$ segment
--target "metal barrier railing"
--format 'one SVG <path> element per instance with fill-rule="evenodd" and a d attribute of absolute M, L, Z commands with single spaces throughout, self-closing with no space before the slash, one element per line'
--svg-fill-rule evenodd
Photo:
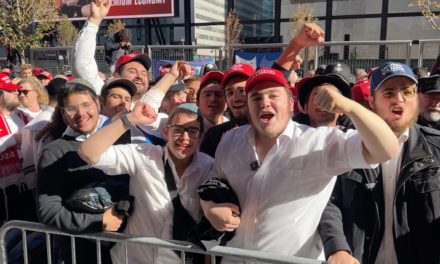
<path fill-rule="evenodd" d="M 436 39 L 433 39 L 429 40 L 419 40 L 419 47 L 418 62 L 418 66 L 422 66 L 430 68 L 433 66 L 434 61 L 440 53 L 440 40 Z"/>
<path fill-rule="evenodd" d="M 0 231 L 0 264 L 8 264 L 5 238 L 6 234 L 13 229 L 22 229 L 23 240 L 24 263 L 28 264 L 28 253 L 26 235 L 27 231 L 46 233 L 47 263 L 52 264 L 51 251 L 51 242 L 50 235 L 59 235 L 71 237 L 72 257 L 72 263 L 76 264 L 75 251 L 75 238 L 84 238 L 97 241 L 97 256 L 98 264 L 101 264 L 101 241 L 120 243 L 125 243 L 125 263 L 127 263 L 127 243 L 133 243 L 151 246 L 153 249 L 154 263 L 156 263 L 157 252 L 158 248 L 166 248 L 177 251 L 181 251 L 183 261 L 185 258 L 185 252 L 192 252 L 211 256 L 211 264 L 215 264 L 215 256 L 231 257 L 243 260 L 254 261 L 277 264 L 324 264 L 327 262 L 290 256 L 279 255 L 266 252 L 260 252 L 236 248 L 217 246 L 206 252 L 194 245 L 186 242 L 160 239 L 156 238 L 136 236 L 110 232 L 95 233 L 91 234 L 75 235 L 62 232 L 56 229 L 39 223 L 19 221 L 11 221 L 3 225 Z"/>
<path fill-rule="evenodd" d="M 55 74 L 61 73 L 69 68 L 71 56 L 70 52 L 73 47 L 46 47 L 44 48 L 30 49 L 30 64 L 34 67 L 40 67 L 48 70 Z M 105 61 L 104 46 L 97 46 L 95 54 L 95 60 L 98 66 L 98 70 L 104 73 L 108 72 L 109 67 Z M 133 52 L 140 53 L 144 53 L 144 46 L 132 46 Z"/>
<path fill-rule="evenodd" d="M 176 60 L 193 61 L 201 59 L 207 59 L 209 58 L 214 60 L 220 70 L 224 70 L 223 67 L 223 46 L 199 45 L 151 45 L 147 47 L 148 49 L 148 53 L 152 59 L 171 60 Z"/>

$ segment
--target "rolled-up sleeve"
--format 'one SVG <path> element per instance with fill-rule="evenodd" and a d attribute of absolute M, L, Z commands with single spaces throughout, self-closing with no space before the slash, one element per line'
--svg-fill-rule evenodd
<path fill-rule="evenodd" d="M 141 97 L 140 101 L 149 105 L 154 108 L 158 116 L 156 121 L 151 124 L 145 125 L 137 125 L 141 130 L 151 135 L 164 139 L 163 133 L 162 132 L 168 121 L 168 115 L 163 113 L 158 113 L 163 99 L 165 95 L 162 91 L 153 86 L 150 90 Z"/>
<path fill-rule="evenodd" d="M 363 143 L 357 131 L 353 130 L 349 130 L 345 133 L 335 128 L 330 130 L 325 139 L 324 148 L 322 155 L 323 166 L 325 169 L 327 175 L 339 175 L 351 169 L 363 169 L 361 168 L 369 169 L 377 167 L 378 164 L 367 164 L 363 155 Z"/>
<path fill-rule="evenodd" d="M 131 176 L 135 175 L 138 168 L 137 169 L 135 165 L 139 157 L 135 154 L 138 144 L 129 144 L 123 145 L 112 146 L 105 152 L 101 156 L 97 163 L 91 165 L 95 168 L 99 169 L 109 175 L 115 175 L 128 174 Z"/>

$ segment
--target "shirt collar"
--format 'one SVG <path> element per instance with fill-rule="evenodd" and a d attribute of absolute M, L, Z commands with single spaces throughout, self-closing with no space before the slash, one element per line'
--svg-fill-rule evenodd
<path fill-rule="evenodd" d="M 294 123 L 292 120 L 289 120 L 289 122 L 287 126 L 283 132 L 282 132 L 278 138 L 278 139 L 283 136 L 286 136 L 290 138 L 291 140 L 293 137 L 293 133 L 295 124 Z M 253 142 L 255 139 L 255 134 L 253 125 L 250 125 L 247 129 L 247 130 L 244 134 L 248 139 L 249 143 L 252 139 Z M 278 140 L 277 141 L 278 143 Z"/>
<path fill-rule="evenodd" d="M 189 175 L 194 171 L 199 168 L 202 168 L 202 165 L 199 159 L 199 155 L 197 150 L 196 152 L 193 153 L 193 155 L 191 163 L 185 170 L 184 175 L 183 173 L 182 178 L 187 177 L 185 176 Z M 165 162 L 169 162 L 168 163 L 172 169 L 173 173 L 177 176 L 177 174 L 175 169 L 175 165 L 173 161 L 170 156 L 169 151 L 167 146 L 165 146 L 164 150 L 164 154 Z"/>
<path fill-rule="evenodd" d="M 109 118 L 105 117 L 107 116 L 99 115 L 98 122 L 98 124 L 96 128 L 92 133 L 86 134 L 85 135 L 78 132 L 74 130 L 69 126 L 67 126 L 67 128 L 65 132 L 64 132 L 62 136 L 66 136 L 65 135 L 72 137 L 75 137 L 75 140 L 78 141 L 82 142 L 86 140 L 88 138 L 102 126 L 104 122 Z"/>
<path fill-rule="evenodd" d="M 399 140 L 400 143 L 405 143 L 409 138 L 409 128 L 408 128 L 400 135 Z"/>

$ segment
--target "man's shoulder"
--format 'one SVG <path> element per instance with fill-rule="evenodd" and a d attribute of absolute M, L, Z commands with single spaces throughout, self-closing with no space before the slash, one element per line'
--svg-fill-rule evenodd
<path fill-rule="evenodd" d="M 38 130 L 38 131 L 44 128 L 51 119 L 52 115 L 54 111 L 53 108 L 49 108 L 49 107 L 41 113 L 36 117 L 29 122 L 23 129 L 34 130 Z"/>
<path fill-rule="evenodd" d="M 214 126 L 207 131 L 206 133 L 207 135 L 222 134 L 225 132 L 230 130 L 236 126 L 235 122 L 231 121 L 229 121 L 224 123 L 223 123 L 219 125 Z"/>
<path fill-rule="evenodd" d="M 63 137 L 54 141 L 47 145 L 43 151 L 43 155 L 46 152 L 50 152 L 56 156 L 61 156 L 69 152 L 75 151 L 75 154 L 77 150 L 81 144 L 81 142 L 76 141 L 72 138 L 68 136 L 63 136 Z"/>
<path fill-rule="evenodd" d="M 422 126 L 418 124 L 414 124 L 414 129 L 416 129 L 420 131 L 425 137 L 426 138 L 431 138 L 435 140 L 440 140 L 440 131 L 432 127 Z"/>

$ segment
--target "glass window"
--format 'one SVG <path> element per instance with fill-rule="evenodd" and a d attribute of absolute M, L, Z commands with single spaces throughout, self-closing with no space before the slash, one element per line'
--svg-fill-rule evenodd
<path fill-rule="evenodd" d="M 195 23 L 206 22 L 221 22 L 225 21 L 226 14 L 225 13 L 225 0 L 205 0 L 203 1 L 194 1 Z M 185 0 L 185 4 L 189 4 L 189 0 L 187 3 Z"/>
<path fill-rule="evenodd" d="M 349 1 L 333 1 L 333 9 L 332 11 L 333 15 L 345 15 L 368 14 L 380 14 L 382 11 L 382 0 L 353 0 Z M 397 0 L 400 1 L 402 0 Z"/>
<path fill-rule="evenodd" d="M 261 0 L 257 1 L 253 0 L 241 0 L 234 2 L 236 13 L 238 14 L 241 21 L 255 20 L 274 19 L 274 0 Z"/>
<path fill-rule="evenodd" d="M 269 37 L 273 36 L 273 23 L 263 23 L 259 24 L 255 23 L 253 24 L 244 24 L 240 35 L 243 37 L 247 38 L 252 37 Z"/>
<path fill-rule="evenodd" d="M 300 1 L 296 0 L 281 0 L 281 18 L 290 18 L 293 12 L 297 12 L 298 8 L 299 2 L 303 5 L 309 5 L 309 7 L 313 7 L 314 9 L 313 16 L 317 17 L 320 16 L 325 16 L 326 14 L 326 1 L 324 0 L 304 0 Z"/>
<path fill-rule="evenodd" d="M 417 1 L 415 0 L 389 0 L 389 7 L 388 12 L 391 13 L 411 12 L 418 12 L 420 11 L 417 6 L 414 6 L 410 7 L 409 4 L 413 2 L 413 3 Z"/>

